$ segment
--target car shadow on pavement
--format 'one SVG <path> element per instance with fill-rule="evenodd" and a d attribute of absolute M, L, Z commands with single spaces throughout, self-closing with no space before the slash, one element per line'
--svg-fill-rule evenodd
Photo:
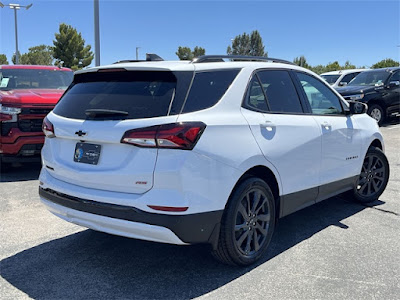
<path fill-rule="evenodd" d="M 5 169 L 1 168 L 0 171 L 0 182 L 15 182 L 20 181 L 37 180 L 39 176 L 41 168 L 41 163 L 39 162 L 37 163 L 27 163 L 14 166 L 10 167 L 11 168 Z"/>
<path fill-rule="evenodd" d="M 212 259 L 208 245 L 178 246 L 154 243 L 125 238 L 87 230 L 45 243 L 18 253 L 0 262 L 0 274 L 6 281 L 32 298 L 47 299 L 79 299 L 88 298 L 139 299 L 177 299 L 197 297 L 212 291 L 226 284 L 263 264 L 268 264 L 269 260 L 330 226 L 338 226 L 344 230 L 348 227 L 340 222 L 366 208 L 342 196 L 333 198 L 305 209 L 280 220 L 268 252 L 258 264 L 243 268 L 223 265 Z M 385 203 L 378 200 L 375 205 Z"/>

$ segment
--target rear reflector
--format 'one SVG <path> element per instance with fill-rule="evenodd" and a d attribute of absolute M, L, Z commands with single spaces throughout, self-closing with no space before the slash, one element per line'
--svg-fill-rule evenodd
<path fill-rule="evenodd" d="M 158 206 L 148 205 L 148 207 L 152 208 L 152 209 L 161 211 L 178 212 L 183 212 L 187 210 L 189 208 L 187 207 L 174 207 Z"/>
<path fill-rule="evenodd" d="M 206 127 L 205 123 L 199 122 L 185 122 L 179 123 L 166 124 L 142 128 L 126 131 L 120 142 L 130 144 L 140 147 L 155 148 L 161 148 L 176 149 L 189 150 L 193 149 L 200 137 Z"/>

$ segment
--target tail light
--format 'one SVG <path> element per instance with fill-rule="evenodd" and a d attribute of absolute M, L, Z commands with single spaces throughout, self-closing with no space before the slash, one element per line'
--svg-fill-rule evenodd
<path fill-rule="evenodd" d="M 205 123 L 199 122 L 185 122 L 181 123 L 166 124 L 142 128 L 126 131 L 120 142 L 130 144 L 140 147 L 153 148 L 183 149 L 181 150 L 192 150 L 206 127 Z"/>
<path fill-rule="evenodd" d="M 55 137 L 53 124 L 49 121 L 47 117 L 45 117 L 42 124 L 42 130 L 46 137 L 51 138 Z"/>

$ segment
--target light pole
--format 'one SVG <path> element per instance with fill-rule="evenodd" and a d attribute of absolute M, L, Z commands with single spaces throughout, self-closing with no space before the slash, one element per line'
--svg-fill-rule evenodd
<path fill-rule="evenodd" d="M 18 4 L 10 4 L 4 5 L 1 1 L 0 3 L 0 7 L 3 8 L 5 6 L 7 6 L 14 10 L 15 24 L 15 34 L 16 52 L 15 51 L 16 59 L 16 64 L 19 64 L 19 56 L 18 43 L 18 39 L 17 20 L 17 10 L 19 10 L 21 8 L 26 8 L 27 10 L 34 4 L 30 4 L 26 6 Z"/>
<path fill-rule="evenodd" d="M 142 47 L 136 47 L 136 60 L 138 60 L 139 54 L 139 49 Z"/>
<path fill-rule="evenodd" d="M 99 0 L 94 0 L 94 29 L 95 37 L 94 35 L 95 41 L 95 66 L 99 66 L 100 64 L 100 46 L 99 27 Z"/>

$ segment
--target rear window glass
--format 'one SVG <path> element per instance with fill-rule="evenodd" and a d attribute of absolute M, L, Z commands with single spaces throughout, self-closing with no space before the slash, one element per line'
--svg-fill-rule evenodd
<path fill-rule="evenodd" d="M 225 93 L 233 81 L 236 77 L 240 69 L 231 69 L 229 70 L 214 71 L 200 72 L 196 73 L 195 77 L 190 90 L 189 94 L 182 112 L 185 113 L 202 110 L 214 106 L 221 98 Z"/>
<path fill-rule="evenodd" d="M 112 119 L 133 119 L 157 117 L 178 113 L 181 107 L 187 92 L 188 87 L 193 76 L 193 72 L 147 71 L 121 71 L 119 72 L 101 72 L 85 73 L 76 75 L 73 83 L 69 89 L 60 100 L 54 110 L 55 114 L 69 118 L 80 119 L 88 119 L 87 112 L 91 110 L 113 111 L 124 112 L 124 114 L 115 116 L 109 115 Z M 101 119 L 105 119 L 104 114 Z"/>
<path fill-rule="evenodd" d="M 72 81 L 73 77 L 73 71 L 61 71 L 57 69 L 53 70 L 33 69 L 0 69 L 0 90 L 21 89 L 65 89 L 69 86 Z"/>

